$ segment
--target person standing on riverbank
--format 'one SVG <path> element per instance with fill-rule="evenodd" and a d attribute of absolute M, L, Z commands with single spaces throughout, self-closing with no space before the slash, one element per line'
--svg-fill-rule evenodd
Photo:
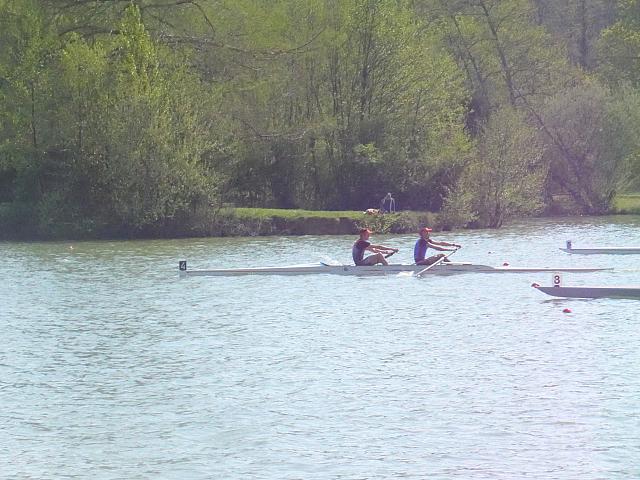
<path fill-rule="evenodd" d="M 379 264 L 388 265 L 385 255 L 389 255 L 398 251 L 398 249 L 381 245 L 375 245 L 369 242 L 370 235 L 372 232 L 367 228 L 362 228 L 359 233 L 360 233 L 359 239 L 354 244 L 352 248 L 352 254 L 354 262 L 356 266 L 375 265 Z M 364 257 L 365 251 L 369 251 L 374 254 Z"/>
<path fill-rule="evenodd" d="M 395 199 L 393 198 L 391 193 L 387 193 L 387 195 L 382 199 L 381 204 L 379 211 L 381 213 L 395 213 L 396 211 Z"/>
<path fill-rule="evenodd" d="M 462 247 L 457 244 L 442 241 L 438 242 L 430 238 L 431 229 L 427 227 L 424 227 L 419 231 L 420 237 L 416 242 L 414 249 L 414 260 L 417 265 L 431 265 L 441 258 L 445 256 L 445 254 L 437 254 L 427 258 L 426 255 L 428 248 L 440 251 L 454 251 Z M 445 247 L 454 247 L 452 248 L 443 248 Z"/>

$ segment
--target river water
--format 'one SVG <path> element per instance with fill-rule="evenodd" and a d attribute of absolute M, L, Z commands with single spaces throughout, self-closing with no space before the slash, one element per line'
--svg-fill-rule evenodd
<path fill-rule="evenodd" d="M 552 284 L 548 274 L 469 274 L 418 279 L 407 275 L 371 278 L 323 275 L 177 279 L 177 262 L 185 258 L 193 268 L 296 264 L 326 259 L 348 262 L 354 237 L 307 236 L 262 238 L 100 242 L 0 243 L 0 339 L 0 478 L 187 479 L 639 479 L 640 475 L 640 300 L 555 300 L 530 287 L 531 283 Z M 468 231 L 434 235 L 464 245 L 452 259 L 493 265 L 554 266 L 614 266 L 614 272 L 563 275 L 565 285 L 640 285 L 640 256 L 572 256 L 558 250 L 569 238 L 579 245 L 640 245 L 640 217 L 609 217 L 526 221 L 495 231 Z M 410 261 L 415 237 L 410 235 L 373 236 L 374 241 L 400 247 L 395 262 Z"/>

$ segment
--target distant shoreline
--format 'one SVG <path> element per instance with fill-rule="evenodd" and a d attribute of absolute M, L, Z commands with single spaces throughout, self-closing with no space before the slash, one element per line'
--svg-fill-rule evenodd
<path fill-rule="evenodd" d="M 225 208 L 212 211 L 195 219 L 150 227 L 138 230 L 111 228 L 101 228 L 82 229 L 70 224 L 57 224 L 54 231 L 38 231 L 28 223 L 28 219 L 13 220 L 13 225 L 4 226 L 0 217 L 0 240 L 46 241 L 51 240 L 87 240 L 151 238 L 155 239 L 170 238 L 266 236 L 287 235 L 347 235 L 357 233 L 359 228 L 366 227 L 378 233 L 405 233 L 417 231 L 421 226 L 428 225 L 435 230 L 449 229 L 439 215 L 429 212 L 416 212 L 410 211 L 387 214 L 376 214 L 372 215 L 357 211 L 320 211 L 252 208 Z"/>
<path fill-rule="evenodd" d="M 56 225 L 56 229 L 51 231 L 38 231 L 29 224 L 29 218 L 13 219 L 13 223 L 4 221 L 0 215 L 0 240 L 7 241 L 105 240 L 132 239 L 155 239 L 209 237 L 225 237 L 323 235 L 349 235 L 356 234 L 359 228 L 367 227 L 377 233 L 389 233 L 393 234 L 414 233 L 421 227 L 426 225 L 437 231 L 470 228 L 453 225 L 441 214 L 424 211 L 404 211 L 388 214 L 367 214 L 361 211 L 317 211 L 289 209 L 240 208 L 229 207 L 210 211 L 205 215 L 201 215 L 195 220 L 178 222 L 150 227 L 138 231 L 105 227 L 82 229 L 72 225 Z M 640 195 L 622 195 L 617 198 L 612 209 L 608 214 L 614 215 L 621 214 L 640 215 Z M 569 212 L 555 212 L 541 217 L 552 218 L 572 217 L 577 215 Z"/>

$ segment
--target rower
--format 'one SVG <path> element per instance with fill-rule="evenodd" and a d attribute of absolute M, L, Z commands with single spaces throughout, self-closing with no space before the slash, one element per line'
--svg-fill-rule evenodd
<path fill-rule="evenodd" d="M 462 247 L 457 244 L 441 241 L 436 241 L 430 238 L 430 233 L 432 229 L 424 226 L 419 232 L 420 238 L 416 241 L 414 249 L 414 260 L 417 265 L 430 265 L 442 258 L 446 254 L 437 254 L 427 258 L 426 255 L 428 247 L 439 251 L 453 251 Z M 454 247 L 452 248 L 443 248 L 445 247 Z M 443 261 L 447 262 L 448 258 Z"/>
<path fill-rule="evenodd" d="M 370 235 L 372 232 L 367 228 L 362 228 L 359 232 L 359 239 L 354 244 L 352 248 L 352 254 L 355 265 L 357 266 L 378 265 L 376 264 L 389 265 L 385 257 L 397 252 L 398 249 L 381 245 L 375 245 L 369 242 Z M 365 251 L 369 251 L 374 254 L 364 257 Z"/>

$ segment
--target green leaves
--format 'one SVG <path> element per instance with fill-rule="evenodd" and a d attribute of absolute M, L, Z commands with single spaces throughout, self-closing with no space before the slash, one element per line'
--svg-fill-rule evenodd
<path fill-rule="evenodd" d="M 463 174 L 459 188 L 452 197 L 448 206 L 468 209 L 467 218 L 476 220 L 480 226 L 499 227 L 508 219 L 518 215 L 526 215 L 539 212 L 543 206 L 543 186 L 547 171 L 546 163 L 541 160 L 544 152 L 542 139 L 537 130 L 528 124 L 523 114 L 510 107 L 504 107 L 496 113 L 485 127 L 479 140 L 477 156 L 469 162 Z"/>
<path fill-rule="evenodd" d="M 200 205 L 209 205 L 216 196 L 215 175 L 203 161 L 209 152 L 214 149 L 209 123 L 208 100 L 203 86 L 172 52 L 156 45 L 145 28 L 137 7 L 131 6 L 125 11 L 117 34 L 89 42 L 78 34 L 68 34 L 59 42 L 49 42 L 46 50 L 37 43 L 14 42 L 17 59 L 34 58 L 32 62 L 12 69 L 13 104 L 6 104 L 7 117 L 12 116 L 14 128 L 26 139 L 32 134 L 34 148 L 23 151 L 22 170 L 32 173 L 15 177 L 15 195 L 24 190 L 17 185 L 23 178 L 39 187 L 38 193 L 29 193 L 29 200 L 38 204 L 42 229 L 49 230 L 57 223 L 87 225 L 84 219 L 92 219 L 91 226 L 99 231 L 106 228 L 133 233 L 187 216 Z M 35 9 L 21 13 L 35 25 L 42 25 L 42 12 Z M 16 91 L 22 91 L 30 110 L 26 110 L 17 101 Z M 47 58 L 45 69 L 34 59 Z"/>
<path fill-rule="evenodd" d="M 360 210 L 377 205 L 383 194 L 391 190 L 404 208 L 446 210 L 456 224 L 468 222 L 497 226 L 510 216 L 538 211 L 545 188 L 570 190 L 589 209 L 602 212 L 621 181 L 638 177 L 637 121 L 640 109 L 635 100 L 640 73 L 636 54 L 640 46 L 638 0 L 618 1 L 619 21 L 612 22 L 614 10 L 609 0 L 305 0 L 178 2 L 137 1 L 63 2 L 56 0 L 0 0 L 0 185 L 4 202 L 27 201 L 49 229 L 57 222 L 136 233 L 188 221 L 221 201 L 239 205 Z M 601 81 L 627 93 L 601 92 L 589 75 L 594 70 Z M 597 58 L 592 45 L 602 29 Z"/>
<path fill-rule="evenodd" d="M 640 60 L 638 53 L 640 46 L 640 17 L 638 10 L 640 3 L 636 0 L 625 0 L 619 2 L 620 6 L 619 20 L 603 31 L 598 46 L 598 50 L 600 61 L 599 71 L 605 80 L 616 85 L 628 83 L 636 87 L 640 87 Z"/>
<path fill-rule="evenodd" d="M 609 89 L 594 82 L 585 82 L 551 99 L 546 106 L 544 124 L 550 144 L 546 152 L 551 168 L 551 180 L 570 193 L 583 212 L 601 214 L 607 212 L 623 177 L 630 176 L 629 162 L 638 152 L 637 127 L 633 122 L 638 119 L 639 106 L 637 93 L 613 94 Z"/>

